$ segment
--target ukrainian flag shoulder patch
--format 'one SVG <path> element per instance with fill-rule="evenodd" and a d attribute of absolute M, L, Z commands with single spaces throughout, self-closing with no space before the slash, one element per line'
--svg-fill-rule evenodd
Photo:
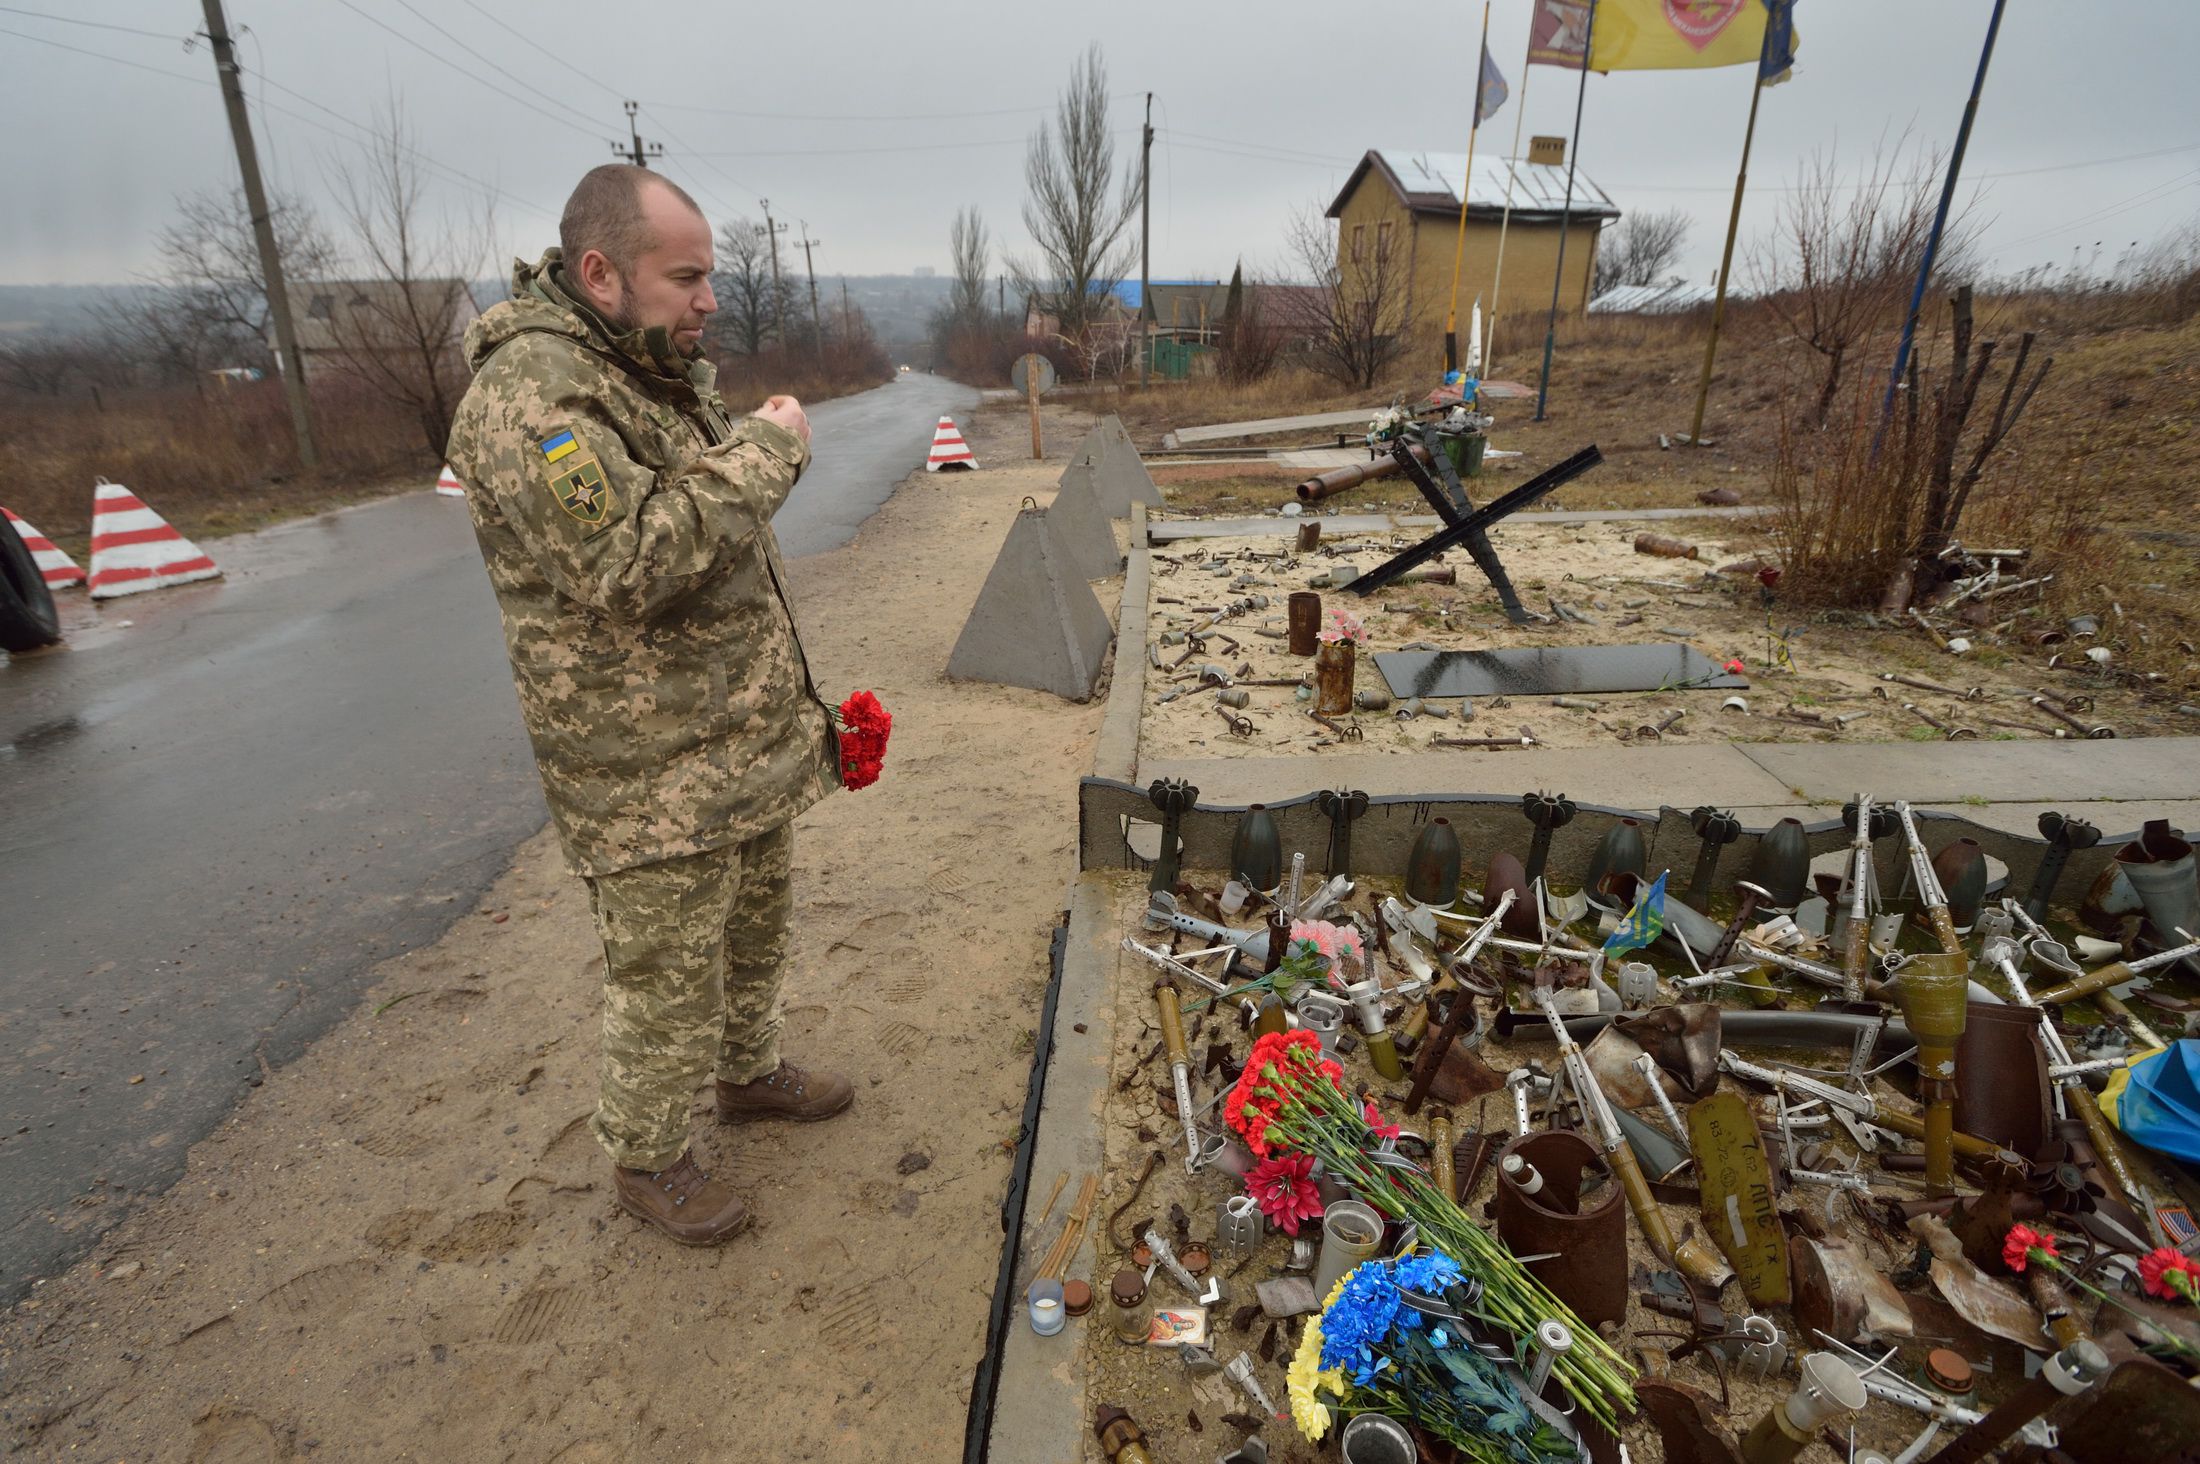
<path fill-rule="evenodd" d="M 591 530 L 602 528 L 617 516 L 616 497 L 596 457 L 585 446 L 570 427 L 549 434 L 538 443 L 549 488 L 562 509 L 571 517 Z"/>

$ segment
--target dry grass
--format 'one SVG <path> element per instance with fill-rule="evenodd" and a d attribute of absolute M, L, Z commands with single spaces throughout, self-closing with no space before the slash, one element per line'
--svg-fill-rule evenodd
<path fill-rule="evenodd" d="M 148 390 L 59 397 L 0 394 L 0 449 L 12 471 L 0 499 L 81 560 L 88 543 L 93 486 L 102 478 L 132 487 L 188 537 L 230 534 L 378 496 L 426 488 L 441 464 L 421 446 L 418 421 L 406 408 L 381 400 L 358 383 L 316 385 L 314 398 L 321 467 L 309 473 L 298 465 L 279 381 L 268 380 L 231 389 Z M 721 371 L 720 386 L 733 410 L 743 412 L 777 391 L 812 403 L 876 386 L 892 378 L 890 367 L 808 358 L 782 360 L 773 354 L 754 361 L 737 356 Z"/>
<path fill-rule="evenodd" d="M 2056 364 L 2023 420 L 1990 462 L 1963 520 L 1964 538 L 2005 540 L 2032 549 L 2058 578 L 2013 636 L 2010 649 L 2029 657 L 2023 633 L 2080 611 L 2101 615 L 2116 667 L 2165 677 L 2155 689 L 2184 703 L 2200 700 L 2200 563 L 2200 317 L 2165 323 L 2159 304 L 2113 296 L 2036 293 L 1980 298 L 1979 335 L 2009 342 L 2029 328 Z M 1707 488 L 1733 486 L 1747 503 L 1772 504 L 1781 425 L 1789 400 L 1814 389 L 1819 358 L 1781 333 L 1764 308 L 1747 302 L 1729 310 L 1705 421 L 1711 449 L 1660 448 L 1659 436 L 1687 432 L 1702 363 L 1705 322 L 1701 317 L 1604 317 L 1561 323 L 1545 422 L 1533 422 L 1533 389 L 1541 356 L 1541 321 L 1501 322 L 1492 379 L 1521 382 L 1532 395 L 1494 403 L 1493 445 L 1522 452 L 1522 458 L 1490 467 L 1493 493 L 1593 442 L 1607 461 L 1561 495 L 1568 508 L 1687 507 Z M 1440 355 L 1431 342 L 1407 356 L 1407 367 L 1375 394 L 1349 394 L 1315 378 L 1288 375 L 1245 387 L 1205 381 L 1123 393 L 1121 410 L 1137 441 L 1148 443 L 1176 426 L 1383 404 L 1395 390 L 1424 391 L 1435 383 Z M 1230 512 L 1283 501 L 1291 485 L 1270 488 L 1268 473 L 1239 467 L 1235 486 L 1202 483 L 1195 499 L 1236 496 Z M 1890 335 L 1871 341 L 1852 366 L 1859 391 L 1876 398 L 1894 350 Z M 1345 511 L 1388 503 L 1377 485 L 1334 500 Z M 1929 328 L 1919 340 L 1930 365 L 1946 348 Z"/>
<path fill-rule="evenodd" d="M 229 533 L 383 493 L 431 484 L 438 465 L 425 456 L 413 416 L 362 391 L 316 390 L 316 429 L 324 466 L 308 474 L 298 464 L 279 383 L 271 380 L 201 395 L 189 390 L 109 394 L 102 405 L 89 398 L 12 398 L 0 415 L 0 448 L 13 466 L 6 503 L 79 557 L 89 535 L 93 487 L 101 478 L 128 485 L 187 535 Z"/>

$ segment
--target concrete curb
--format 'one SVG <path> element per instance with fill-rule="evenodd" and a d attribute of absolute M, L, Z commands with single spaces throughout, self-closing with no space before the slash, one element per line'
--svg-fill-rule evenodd
<path fill-rule="evenodd" d="M 997 1401 L 986 1443 L 987 1457 L 999 1464 L 1080 1464 L 1090 1410 L 1082 1359 L 1088 1328 L 1107 1325 L 1104 1297 L 1097 1298 L 1093 1312 L 1049 1338 L 1033 1333 L 1020 1298 L 1040 1255 L 1060 1232 L 1069 1203 L 1085 1174 L 1105 1176 L 1102 1120 L 1114 1048 L 1114 1002 L 1109 977 L 1116 964 L 1119 935 L 1113 928 L 1114 904 L 1105 876 L 1081 875 L 1071 887 L 1068 928 L 1054 1031 L 1030 1172 L 1032 1185 L 1051 1184 L 1051 1176 L 1065 1171 L 1072 1177 L 1051 1219 L 1027 1214 L 1016 1271 L 1017 1303 L 1011 1310 L 998 1373 Z M 1091 1275 L 1084 1258 L 1105 1246 L 1098 1239 L 1110 1202 L 1104 1195 L 1096 1203 L 1082 1243 L 1067 1264 L 1068 1276 Z"/>
<path fill-rule="evenodd" d="M 1130 521 L 1130 547 L 1126 562 L 1125 579 L 1118 612 L 1114 672 L 1095 746 L 1093 776 L 1127 782 L 1136 778 L 1147 665 L 1146 655 L 1150 584 L 1150 556 L 1146 546 L 1146 509 L 1133 503 Z"/>

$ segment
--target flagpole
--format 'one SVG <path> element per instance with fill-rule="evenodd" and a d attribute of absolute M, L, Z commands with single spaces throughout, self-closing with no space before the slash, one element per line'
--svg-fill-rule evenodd
<path fill-rule="evenodd" d="M 1908 361 L 1925 290 L 1938 250 L 2007 0 L 1996 0 L 1973 83 L 1952 152 L 1936 214 L 1917 277 L 1873 444 L 1873 457 L 1878 454 L 1887 425 L 1894 412 L 1896 392 Z"/>
<path fill-rule="evenodd" d="M 1691 430 L 1685 441 L 1694 446 L 1701 446 L 1704 419 L 1729 280 L 1729 274 L 1746 183 L 1747 169 L 1761 97 L 1764 89 L 1763 70 L 1775 30 L 1772 15 L 1768 12 L 1758 64 L 1753 75 L 1753 89 L 1740 165 L 1738 171 L 1718 280 L 1714 309 Z"/>
<path fill-rule="evenodd" d="M 1471 194 L 1472 166 L 1482 110 L 1483 87 L 1486 74 L 1487 38 L 1491 2 L 1486 0 L 1481 43 L 1475 59 L 1477 77 L 1465 178 L 1462 184 L 1459 220 L 1444 339 L 1444 373 L 1448 376 L 1458 365 L 1456 332 L 1458 291 L 1467 218 Z"/>
<path fill-rule="evenodd" d="M 1485 378 L 1490 374 L 1494 352 L 1494 338 L 1497 317 L 1501 311 L 1501 295 L 1502 267 L 1519 161 L 1520 137 L 1525 115 L 1525 101 L 1532 69 L 1534 34 L 1531 24 L 1526 56 L 1523 61 L 1520 92 L 1517 101 L 1515 133 L 1508 165 L 1508 179 L 1492 289 L 1491 312 L 1482 358 L 1482 370 Z"/>
<path fill-rule="evenodd" d="M 1581 78 L 1577 94 L 1576 118 L 1568 154 L 1567 184 L 1562 212 L 1557 265 L 1547 326 L 1534 421 L 1545 421 L 1548 382 L 1555 339 L 1555 324 L 1561 292 L 1566 249 L 1570 227 L 1571 206 L 1587 77 L 1593 57 L 1593 42 L 1597 0 L 1591 0 L 1584 37 Z"/>

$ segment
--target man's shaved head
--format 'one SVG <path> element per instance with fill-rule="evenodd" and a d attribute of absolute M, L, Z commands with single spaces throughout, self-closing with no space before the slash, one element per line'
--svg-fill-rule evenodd
<path fill-rule="evenodd" d="M 560 221 L 560 248 L 568 267 L 576 267 L 586 251 L 599 250 L 622 276 L 630 275 L 639 257 L 657 245 L 645 215 L 644 196 L 651 187 L 668 191 L 700 219 L 703 211 L 685 191 L 663 175 L 632 164 L 605 164 L 587 172 L 567 200 Z"/>

